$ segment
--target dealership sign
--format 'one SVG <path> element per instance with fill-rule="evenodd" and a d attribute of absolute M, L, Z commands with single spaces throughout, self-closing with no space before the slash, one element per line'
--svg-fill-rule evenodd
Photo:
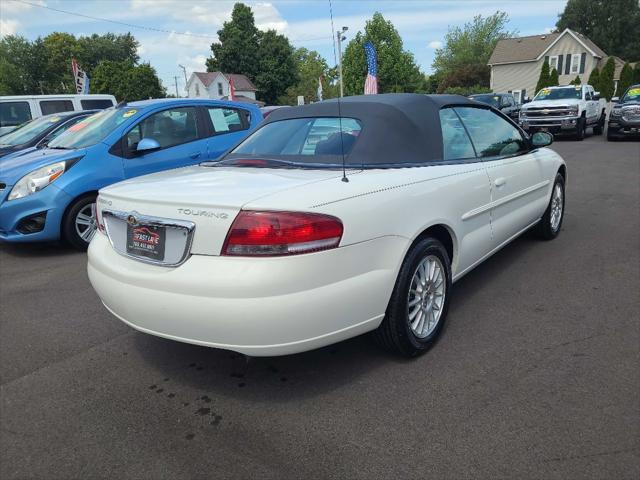
<path fill-rule="evenodd" d="M 72 69 L 74 77 L 76 92 L 79 94 L 89 94 L 89 79 L 88 75 L 84 71 L 79 68 L 76 60 L 72 57 Z"/>

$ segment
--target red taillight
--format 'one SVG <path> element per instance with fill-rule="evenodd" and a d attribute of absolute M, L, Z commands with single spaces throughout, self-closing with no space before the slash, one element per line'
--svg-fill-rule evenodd
<path fill-rule="evenodd" d="M 332 216 L 313 213 L 289 212 L 241 211 L 234 221 L 227 235 L 222 251 L 222 255 L 233 256 L 277 256 L 307 253 L 334 248 L 338 246 L 343 232 L 343 226 L 340 220 Z"/>

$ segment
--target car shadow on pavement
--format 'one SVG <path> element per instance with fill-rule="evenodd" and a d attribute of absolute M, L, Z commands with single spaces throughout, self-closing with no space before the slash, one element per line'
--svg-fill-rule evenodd
<path fill-rule="evenodd" d="M 209 395 L 219 395 L 240 399 L 244 401 L 285 403 L 301 398 L 317 396 L 353 383 L 373 370 L 385 369 L 391 383 L 397 381 L 398 369 L 409 363 L 429 360 L 429 356 L 437 354 L 438 344 L 433 347 L 432 351 L 417 359 L 406 359 L 387 352 L 378 347 L 367 334 L 319 349 L 298 354 L 278 357 L 248 357 L 234 352 L 193 345 L 160 338 L 138 332 L 134 340 L 135 348 L 142 359 L 158 372 L 158 377 L 150 379 L 148 388 L 153 389 L 163 388 L 163 382 L 169 382 L 173 389 L 195 390 L 206 401 Z M 532 234 L 525 234 L 468 274 L 455 285 L 453 300 L 449 310 L 448 325 L 456 321 L 456 313 L 486 286 L 487 279 L 504 272 L 527 251 L 541 244 Z M 447 334 L 445 325 L 443 337 Z"/>
<path fill-rule="evenodd" d="M 79 254 L 85 254 L 62 242 L 35 242 L 33 243 L 0 243 L 0 255 L 7 255 L 17 257 L 37 257 L 39 256 L 46 257 L 54 255 L 64 255 L 76 253 Z"/>

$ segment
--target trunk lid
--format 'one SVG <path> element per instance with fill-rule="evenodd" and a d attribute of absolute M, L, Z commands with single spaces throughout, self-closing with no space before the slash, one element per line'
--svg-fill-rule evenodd
<path fill-rule="evenodd" d="M 260 168 L 196 166 L 166 171 L 136 178 L 101 189 L 98 204 L 99 211 L 107 210 L 132 215 L 142 219 L 150 217 L 167 221 L 175 220 L 192 223 L 195 228 L 190 239 L 185 238 L 185 242 L 191 241 L 191 254 L 219 255 L 228 231 L 237 214 L 245 204 L 265 196 L 334 178 L 340 177 L 341 173 L 333 170 L 275 169 Z M 109 228 L 111 240 L 119 251 L 125 251 L 126 235 L 126 226 L 121 223 L 114 228 Z M 107 221 L 115 224 L 116 220 L 108 217 Z"/>

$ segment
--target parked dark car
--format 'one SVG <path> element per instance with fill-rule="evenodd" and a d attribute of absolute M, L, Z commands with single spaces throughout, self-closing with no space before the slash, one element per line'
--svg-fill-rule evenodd
<path fill-rule="evenodd" d="M 497 109 L 517 122 L 519 117 L 520 106 L 516 101 L 513 95 L 509 93 L 489 93 L 485 94 L 477 94 L 471 95 L 467 98 L 490 105 Z"/>
<path fill-rule="evenodd" d="M 264 106 L 266 107 L 261 107 L 260 109 L 263 115 L 264 120 L 265 119 L 273 112 L 279 109 L 286 108 L 288 108 L 288 106 Z"/>
<path fill-rule="evenodd" d="M 81 120 L 92 114 L 99 110 L 86 110 L 80 111 L 62 112 L 40 117 L 25 123 L 16 129 L 4 135 L 0 136 L 0 157 L 31 148 L 45 145 L 72 126 Z"/>
<path fill-rule="evenodd" d="M 619 100 L 614 97 L 613 101 L 616 102 L 609 116 L 607 135 L 607 140 L 613 140 L 619 138 L 627 138 L 631 137 L 640 138 L 640 84 L 636 84 L 628 88 L 622 97 Z"/>

